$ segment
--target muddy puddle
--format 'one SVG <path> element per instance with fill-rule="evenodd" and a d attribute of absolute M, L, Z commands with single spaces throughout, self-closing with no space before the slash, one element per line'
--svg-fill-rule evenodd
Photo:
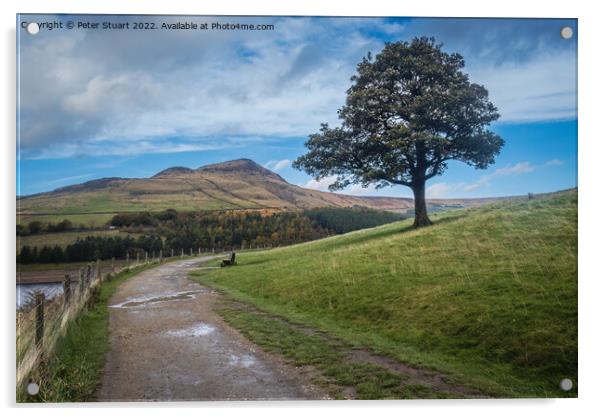
<path fill-rule="evenodd" d="M 186 300 L 195 299 L 199 294 L 208 293 L 214 293 L 210 290 L 198 290 L 196 291 L 192 291 L 180 292 L 169 294 L 139 297 L 130 298 L 123 302 L 109 306 L 112 308 L 136 308 L 166 302 Z"/>
<path fill-rule="evenodd" d="M 248 368 L 252 366 L 256 363 L 256 359 L 254 356 L 250 355 L 245 355 L 239 356 L 234 354 L 230 354 L 229 360 L 229 364 L 232 366 L 242 367 L 244 368 Z"/>
<path fill-rule="evenodd" d="M 111 302 L 110 316 L 111 348 L 104 368 L 102 382 L 97 395 L 99 401 L 182 400 L 235 400 L 308 398 L 319 397 L 306 388 L 296 370 L 272 359 L 232 328 L 228 327 L 214 311 L 214 304 L 219 298 L 219 292 L 199 285 L 188 278 L 188 272 L 201 266 L 200 262 L 187 260 L 177 265 L 167 264 L 140 273 L 120 286 Z"/>
<path fill-rule="evenodd" d="M 179 337 L 199 337 L 209 335 L 215 331 L 215 327 L 211 325 L 204 323 L 200 323 L 186 328 L 175 330 L 168 331 L 164 334 L 168 336 Z"/>

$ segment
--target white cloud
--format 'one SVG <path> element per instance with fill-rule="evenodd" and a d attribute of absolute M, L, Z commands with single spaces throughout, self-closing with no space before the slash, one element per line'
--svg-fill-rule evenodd
<path fill-rule="evenodd" d="M 133 109 L 141 112 L 146 108 L 152 108 L 159 104 L 165 93 L 161 85 L 154 81 L 150 75 L 142 73 L 124 73 L 119 75 L 109 76 L 96 76 L 87 83 L 84 90 L 78 93 L 67 96 L 63 101 L 63 107 L 68 111 L 74 114 L 94 115 L 99 114 L 109 114 L 114 117 Z"/>
<path fill-rule="evenodd" d="M 472 81 L 482 84 L 488 89 L 491 101 L 497 106 L 501 115 L 500 122 L 524 122 L 565 119 L 577 117 L 577 101 L 576 82 L 577 78 L 576 59 L 576 53 L 569 51 L 553 54 L 542 52 L 525 61 L 518 62 L 510 61 L 499 64 L 490 64 L 478 62 L 472 62 L 468 69 Z"/>
<path fill-rule="evenodd" d="M 521 162 L 516 164 L 496 169 L 492 174 L 488 175 L 488 177 L 504 176 L 513 175 L 517 175 L 525 173 L 531 172 L 536 168 L 529 162 Z"/>
<path fill-rule="evenodd" d="M 557 159 L 552 159 L 541 164 L 535 165 L 529 162 L 522 162 L 495 169 L 492 173 L 480 177 L 477 181 L 470 183 L 461 182 L 459 183 L 451 183 L 441 182 L 430 185 L 426 190 L 426 196 L 429 198 L 439 198 L 450 197 L 454 192 L 469 193 L 489 185 L 493 178 L 509 176 L 516 176 L 529 173 L 542 168 L 561 165 L 565 162 Z"/>
<path fill-rule="evenodd" d="M 336 180 L 336 176 L 328 176 L 319 180 L 311 179 L 303 185 L 303 187 L 316 190 L 328 192 L 329 191 L 328 187 L 333 184 Z"/>
<path fill-rule="evenodd" d="M 167 137 L 180 137 L 203 143 L 220 136 L 300 137 L 316 131 L 322 122 L 337 123 L 337 109 L 344 103 L 345 93 L 357 62 L 369 51 L 381 48 L 383 42 L 360 35 L 359 29 L 373 25 L 378 26 L 381 19 L 354 21 L 338 18 L 336 26 L 323 19 L 257 18 L 224 18 L 230 20 L 273 22 L 277 31 L 250 34 L 236 31 L 202 34 L 177 32 L 145 34 L 132 33 L 116 35 L 106 32 L 71 38 L 60 32 L 44 35 L 67 47 L 57 50 L 28 38 L 21 43 L 21 82 L 22 87 L 20 145 L 23 158 L 45 158 L 55 154 L 70 154 L 69 149 L 85 142 L 105 143 L 128 152 L 128 142 L 157 142 L 155 149 L 166 147 L 159 144 Z M 107 154 L 100 146 L 83 145 L 94 155 Z M 341 29 L 347 36 L 340 36 L 336 29 Z M 60 68 L 78 69 L 64 71 Z"/>
<path fill-rule="evenodd" d="M 274 32 L 196 32 L 192 31 L 140 33 L 136 32 L 51 32 L 43 36 L 22 38 L 20 44 L 20 121 L 19 144 L 24 158 L 43 158 L 59 155 L 82 154 L 69 150 L 78 147 L 95 155 L 135 151 L 129 143 L 152 143 L 152 151 L 171 151 L 161 143 L 171 137 L 180 137 L 196 143 L 187 145 L 196 148 L 211 144 L 216 137 L 302 137 L 315 132 L 323 121 L 338 125 L 337 110 L 342 104 L 357 64 L 368 51 L 376 53 L 382 49 L 384 34 L 406 40 L 417 34 L 411 31 L 416 22 L 401 23 L 379 18 L 344 19 L 335 18 L 216 18 L 212 21 L 220 20 L 275 24 Z M 559 119 L 575 116 L 576 79 L 575 54 L 569 51 L 555 53 L 537 49 L 524 59 L 506 59 L 502 63 L 474 54 L 466 57 L 471 80 L 485 85 L 502 115 L 501 122 Z M 502 49 L 510 56 L 516 48 L 526 50 L 530 48 L 514 45 Z M 429 30 L 428 34 L 445 23 L 437 19 Z M 181 18 L 161 16 L 161 21 L 176 21 Z M 456 21 L 449 21 L 454 33 L 458 34 Z M 463 39 L 468 49 L 473 39 Z"/>
<path fill-rule="evenodd" d="M 160 142 L 147 141 L 125 142 L 116 142 L 114 147 L 109 143 L 104 143 L 100 144 L 91 142 L 86 142 L 79 144 L 67 144 L 53 148 L 45 149 L 40 153 L 30 158 L 31 160 L 42 159 L 56 159 L 87 156 L 89 155 L 104 156 L 134 156 L 144 154 L 163 154 L 187 152 L 210 150 L 215 150 L 230 146 L 226 144 L 192 143 L 175 143 L 168 140 Z"/>
<path fill-rule="evenodd" d="M 430 186 L 426 190 L 426 198 L 444 198 L 450 195 L 450 193 L 458 188 L 458 185 L 451 185 L 445 182 L 439 182 L 441 183 L 436 183 Z"/>
<path fill-rule="evenodd" d="M 363 188 L 360 184 L 352 184 L 341 190 L 334 191 L 335 193 L 339 193 L 347 195 L 363 196 L 376 195 L 380 194 L 384 196 L 381 190 L 380 193 L 373 184 Z M 301 185 L 302 187 L 326 192 L 330 192 L 331 191 L 327 188 L 336 181 L 336 176 L 328 176 L 319 180 L 312 179 Z"/>
<path fill-rule="evenodd" d="M 264 166 L 268 169 L 269 169 L 275 172 L 278 172 L 291 165 L 292 161 L 288 159 L 284 159 L 282 160 L 271 160 L 267 162 Z"/>
<path fill-rule="evenodd" d="M 472 192 L 488 184 L 489 184 L 489 177 L 482 177 L 477 181 L 473 183 L 468 184 L 462 183 L 456 184 L 455 188 L 451 188 L 451 189 L 456 190 L 461 190 L 467 192 Z"/>
<path fill-rule="evenodd" d="M 559 166 L 564 164 L 565 163 L 561 160 L 557 159 L 553 159 L 544 163 L 543 166 L 547 167 L 548 166 Z"/>
<path fill-rule="evenodd" d="M 66 177 L 61 178 L 48 181 L 47 183 L 52 184 L 59 184 L 61 183 L 73 181 L 89 178 L 93 174 L 84 174 L 80 175 L 77 175 Z"/>
<path fill-rule="evenodd" d="M 362 196 L 373 195 L 377 195 L 378 191 L 374 185 L 370 185 L 366 187 L 364 187 L 359 184 L 351 185 L 342 191 L 341 192 L 349 195 Z"/>
<path fill-rule="evenodd" d="M 455 183 L 443 182 L 438 182 L 428 186 L 425 192 L 427 197 L 432 199 L 453 197 L 458 194 L 463 194 L 470 193 L 490 185 L 495 178 L 511 176 L 517 176 L 530 173 L 536 170 L 561 165 L 565 163 L 561 160 L 557 159 L 553 159 L 540 164 L 534 164 L 526 161 L 508 165 L 496 169 L 491 173 L 482 176 L 477 180 L 473 182 L 459 182 Z M 384 195 L 382 190 L 376 190 L 375 186 L 371 185 L 364 189 L 360 184 L 356 184 L 335 192 L 351 195 L 363 196 L 368 195 Z M 311 179 L 304 184 L 299 185 L 306 188 L 329 192 L 328 187 L 336 181 L 336 176 L 328 176 L 319 180 Z M 396 196 L 403 187 L 393 187 L 390 192 L 384 192 L 387 194 Z"/>

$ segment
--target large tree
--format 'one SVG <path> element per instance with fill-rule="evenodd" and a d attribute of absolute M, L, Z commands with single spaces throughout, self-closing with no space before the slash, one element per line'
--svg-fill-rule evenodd
<path fill-rule="evenodd" d="M 433 38 L 422 37 L 406 42 L 387 43 L 382 51 L 374 57 L 369 54 L 357 65 L 357 74 L 351 78 L 352 85 L 347 92 L 346 104 L 338 111 L 342 126 L 334 128 L 322 123 L 320 132 L 309 136 L 306 146 L 309 152 L 294 161 L 294 166 L 319 179 L 332 176 L 336 178 L 330 190 L 342 189 L 351 184 L 360 184 L 365 187 L 373 183 L 378 188 L 393 185 L 403 185 L 411 188 L 414 194 L 416 227 L 430 225 L 425 198 L 426 181 L 444 172 L 449 160 L 458 160 L 483 170 L 493 163 L 504 143 L 503 139 L 487 129 L 488 125 L 499 117 L 496 107 L 488 100 L 488 92 L 483 86 L 470 82 L 468 75 L 461 71 L 465 64 L 462 56 L 456 53 L 447 54 Z"/>

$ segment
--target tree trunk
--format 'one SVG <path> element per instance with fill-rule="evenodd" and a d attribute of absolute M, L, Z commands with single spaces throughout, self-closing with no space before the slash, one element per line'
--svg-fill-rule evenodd
<path fill-rule="evenodd" d="M 412 188 L 414 194 L 415 210 L 415 216 L 414 227 L 419 227 L 428 226 L 432 224 L 432 223 L 428 216 L 425 195 L 425 181 L 419 181 L 415 182 Z"/>

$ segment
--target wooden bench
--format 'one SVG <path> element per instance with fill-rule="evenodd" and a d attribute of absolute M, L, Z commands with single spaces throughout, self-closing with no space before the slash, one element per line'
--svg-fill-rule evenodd
<path fill-rule="evenodd" d="M 229 259 L 224 259 L 221 264 L 220 267 L 224 267 L 229 266 L 236 265 L 236 260 L 235 262 L 236 254 L 235 252 L 232 252 Z"/>

